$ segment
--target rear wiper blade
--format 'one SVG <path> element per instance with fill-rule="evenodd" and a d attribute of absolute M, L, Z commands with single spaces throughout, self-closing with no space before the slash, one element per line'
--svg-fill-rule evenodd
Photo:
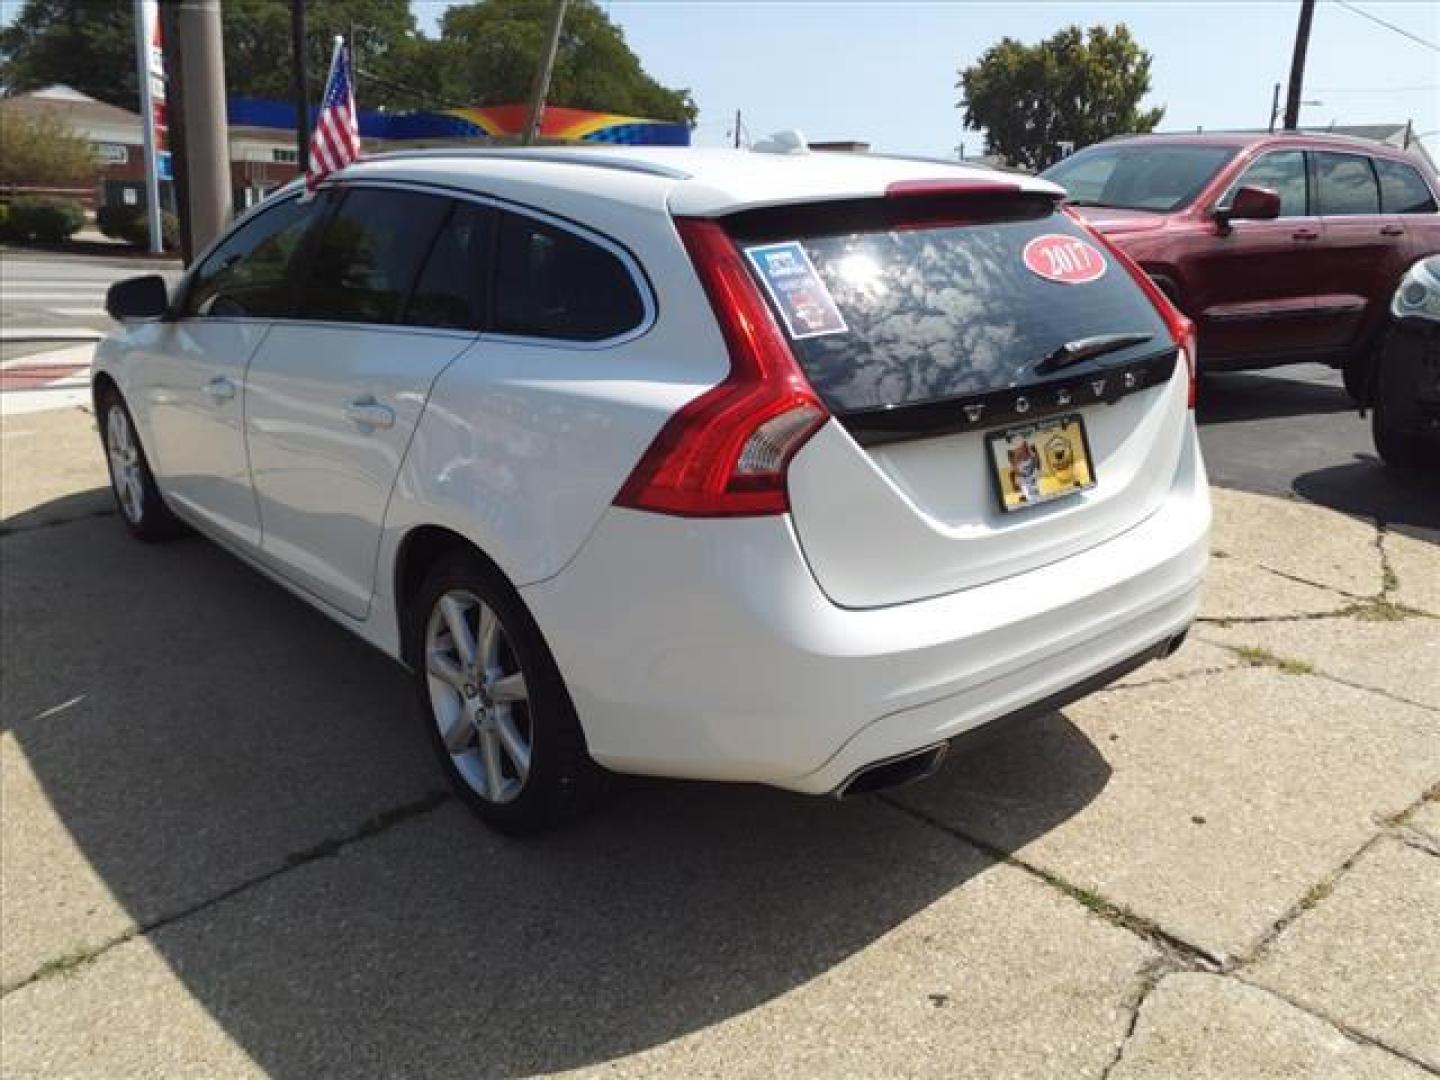
<path fill-rule="evenodd" d="M 1151 341 L 1154 337 L 1153 333 L 1132 332 L 1092 336 L 1065 343 L 1046 356 L 1034 369 L 1039 374 L 1053 372 L 1085 360 Z"/>

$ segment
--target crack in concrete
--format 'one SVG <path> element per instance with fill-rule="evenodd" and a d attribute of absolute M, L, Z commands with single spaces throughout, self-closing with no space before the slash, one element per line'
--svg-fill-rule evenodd
<path fill-rule="evenodd" d="M 1121 1063 L 1138 1027 L 1141 1011 L 1153 992 L 1167 976 L 1177 971 L 1162 958 L 1148 962 L 1139 969 L 1135 993 L 1124 1003 L 1130 1014 L 1126 1030 L 1116 1047 L 1113 1056 L 1100 1073 L 1100 1080 L 1108 1080 L 1113 1070 Z"/>
<path fill-rule="evenodd" d="M 1298 661 L 1274 656 L 1248 646 L 1234 645 L 1197 635 L 1197 640 L 1234 653 L 1248 666 L 1255 667 L 1271 666 L 1291 674 L 1321 678 L 1357 691 L 1374 694 L 1388 700 L 1440 716 L 1440 708 L 1429 704 L 1404 697 L 1382 688 L 1354 682 L 1316 667 L 1303 660 Z"/>
<path fill-rule="evenodd" d="M 973 836 L 925 812 L 900 802 L 890 795 L 878 793 L 873 798 L 896 811 L 974 847 L 997 862 L 1022 871 L 1082 905 L 1103 920 L 1143 938 L 1161 953 L 1175 969 L 1214 972 L 1221 971 L 1222 961 L 1198 946 L 1168 932 L 1152 921 L 1131 911 L 1094 891 L 1074 884 L 1056 874 L 1029 863 L 993 844 Z"/>
<path fill-rule="evenodd" d="M 1403 1060 L 1430 1075 L 1440 1077 L 1440 1069 L 1374 1036 L 1368 1034 L 1330 1015 L 1322 1009 L 1301 1000 L 1293 998 L 1271 987 L 1257 983 L 1238 972 L 1223 975 L 1278 999 L 1291 1007 L 1326 1023 L 1352 1042 L 1379 1050 Z"/>
<path fill-rule="evenodd" d="M 431 791 L 421 798 L 378 813 L 348 832 L 284 856 L 279 865 L 183 909 L 163 915 L 143 925 L 138 924 L 125 932 L 95 946 L 73 951 L 47 961 L 25 977 L 0 986 L 0 999 L 42 980 L 74 972 L 94 962 L 114 948 L 177 923 L 313 862 L 338 855 L 341 851 L 378 835 L 408 820 L 432 812 L 450 800 L 451 796 L 448 791 Z"/>

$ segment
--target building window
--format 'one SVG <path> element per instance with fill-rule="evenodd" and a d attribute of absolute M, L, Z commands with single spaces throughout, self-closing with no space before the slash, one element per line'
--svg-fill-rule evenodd
<path fill-rule="evenodd" d="M 295 149 L 284 149 L 276 148 L 271 151 L 272 157 L 272 161 L 276 163 L 293 164 L 298 164 L 298 151 Z"/>

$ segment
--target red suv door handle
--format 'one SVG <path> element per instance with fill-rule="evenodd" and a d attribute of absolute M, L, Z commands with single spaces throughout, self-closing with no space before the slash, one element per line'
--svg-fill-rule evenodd
<path fill-rule="evenodd" d="M 1380 230 L 1380 235 L 1389 237 L 1400 236 L 1404 234 L 1404 228 L 1398 225 L 1385 225 Z"/>
<path fill-rule="evenodd" d="M 1310 241 L 1319 239 L 1320 233 L 1316 230 L 1302 228 L 1295 231 L 1292 235 L 1292 239 L 1299 240 Z"/>

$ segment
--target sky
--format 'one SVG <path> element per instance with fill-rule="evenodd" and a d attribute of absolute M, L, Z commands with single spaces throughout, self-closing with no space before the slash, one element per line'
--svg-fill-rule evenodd
<path fill-rule="evenodd" d="M 648 72 L 666 86 L 689 87 L 700 108 L 696 145 L 725 145 L 739 108 L 748 134 L 757 138 L 779 129 L 798 128 L 809 139 L 860 139 L 885 152 L 954 157 L 962 140 L 969 156 L 982 152 L 981 135 L 961 130 L 956 73 L 1007 34 L 1032 44 L 1066 25 L 1124 22 L 1153 58 L 1149 104 L 1167 107 L 1160 129 L 1263 127 L 1268 122 L 1274 84 L 1287 79 L 1300 2 L 1155 0 L 1108 2 L 913 3 L 902 0 L 747 2 L 739 0 L 601 0 Z M 1322 102 L 1301 109 L 1302 125 L 1402 122 L 1410 118 L 1434 157 L 1440 141 L 1440 53 L 1366 19 L 1333 0 L 1320 0 L 1315 14 L 1305 80 L 1305 99 Z M 1440 4 L 1429 0 L 1351 0 L 1356 7 L 1440 46 Z M 421 30 L 435 35 L 446 0 L 411 0 Z"/>

